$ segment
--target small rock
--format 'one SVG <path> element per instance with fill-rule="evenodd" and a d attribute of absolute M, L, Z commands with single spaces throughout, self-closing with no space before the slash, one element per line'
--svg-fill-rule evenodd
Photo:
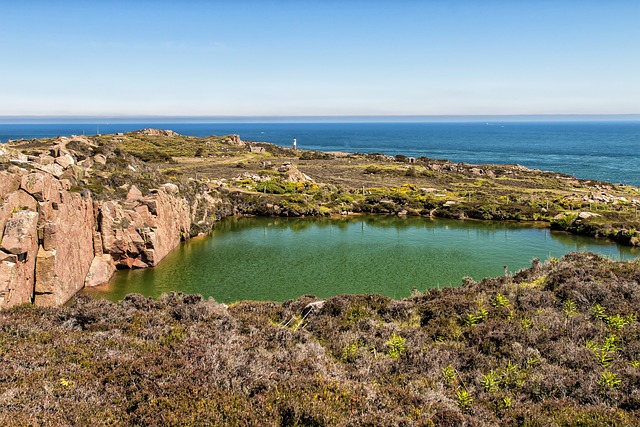
<path fill-rule="evenodd" d="M 62 167 L 65 168 L 75 164 L 75 159 L 70 155 L 71 154 L 65 153 L 55 159 L 55 163 L 56 163 Z"/>
<path fill-rule="evenodd" d="M 132 185 L 127 194 L 126 199 L 128 201 L 135 201 L 140 200 L 143 196 L 141 191 L 134 185 Z"/>
<path fill-rule="evenodd" d="M 93 158 L 93 160 L 97 163 L 104 165 L 106 164 L 106 160 L 107 160 L 105 156 L 101 154 L 96 154 Z"/>
<path fill-rule="evenodd" d="M 171 194 L 176 194 L 179 192 L 179 188 L 177 185 L 170 183 L 166 183 L 159 186 L 162 188 L 166 191 Z"/>
<path fill-rule="evenodd" d="M 321 310 L 325 303 L 325 301 L 324 300 L 320 300 L 307 304 L 302 311 L 302 316 L 306 318 L 307 317 L 312 313 L 317 313 Z"/>
<path fill-rule="evenodd" d="M 94 162 L 95 161 L 90 158 L 89 157 L 85 159 L 78 162 L 78 165 L 83 167 L 86 168 L 90 168 L 93 164 Z"/>
<path fill-rule="evenodd" d="M 589 212 L 580 212 L 577 216 L 581 219 L 586 219 L 594 217 L 598 217 L 601 215 Z"/>

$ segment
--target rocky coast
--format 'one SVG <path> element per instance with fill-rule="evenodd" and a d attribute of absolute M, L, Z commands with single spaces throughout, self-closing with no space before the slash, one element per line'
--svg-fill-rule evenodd
<path fill-rule="evenodd" d="M 94 286 L 109 280 L 115 268 L 145 268 L 157 265 L 181 240 L 208 233 L 216 220 L 233 215 L 329 216 L 361 213 L 533 221 L 561 230 L 614 239 L 624 244 L 638 245 L 638 189 L 529 169 L 516 165 L 467 165 L 432 159 L 397 156 L 310 152 L 242 141 L 238 136 L 199 138 L 185 137 L 169 131 L 145 130 L 129 134 L 22 141 L 0 146 L 0 414 L 1 425 L 230 425 L 539 426 L 623 426 L 640 424 L 640 270 L 638 262 L 617 262 L 591 253 L 569 254 L 561 259 L 533 260 L 531 268 L 478 282 L 466 278 L 460 287 L 416 292 L 409 298 L 395 300 L 378 295 L 338 295 L 324 300 L 308 294 L 286 302 L 242 301 L 229 306 L 194 295 L 173 293 L 154 299 L 132 294 L 117 303 L 73 295 L 84 286 Z"/>
<path fill-rule="evenodd" d="M 611 238 L 624 244 L 639 245 L 637 210 L 640 205 L 640 191 L 635 187 L 581 180 L 551 172 L 531 170 L 517 165 L 471 165 L 431 159 L 373 154 L 324 153 L 284 148 L 269 144 L 242 141 L 238 135 L 202 138 L 187 137 L 165 130 L 147 129 L 127 134 L 17 141 L 0 147 L 0 308 L 29 303 L 47 306 L 65 304 L 81 287 L 105 284 L 117 268 L 144 268 L 154 266 L 182 240 L 209 232 L 214 222 L 229 215 L 322 216 L 368 213 L 547 222 L 550 227 L 591 236 Z"/>

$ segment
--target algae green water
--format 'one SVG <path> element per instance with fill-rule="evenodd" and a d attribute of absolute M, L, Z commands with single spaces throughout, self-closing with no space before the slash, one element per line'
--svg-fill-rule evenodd
<path fill-rule="evenodd" d="M 422 291 L 428 288 L 459 285 L 465 275 L 477 280 L 504 274 L 504 265 L 512 272 L 529 266 L 533 258 L 559 257 L 571 251 L 591 251 L 619 260 L 628 260 L 640 255 L 640 251 L 607 241 L 561 233 L 516 223 L 468 221 L 382 216 L 363 216 L 334 219 L 239 218 L 226 220 L 216 225 L 210 236 L 185 243 L 170 253 L 155 269 L 118 271 L 109 285 L 86 291 L 115 301 L 132 292 L 154 297 L 172 291 L 200 294 L 226 303 L 241 300 L 265 300 L 282 301 L 308 294 L 324 297 L 345 293 L 378 293 L 396 298 L 409 296 L 413 286 Z"/>

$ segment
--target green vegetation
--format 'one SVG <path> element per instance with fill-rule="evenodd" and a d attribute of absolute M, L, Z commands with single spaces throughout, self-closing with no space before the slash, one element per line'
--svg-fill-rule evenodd
<path fill-rule="evenodd" d="M 171 293 L 156 300 L 132 294 L 119 303 L 81 298 L 69 306 L 54 308 L 22 306 L 0 312 L 0 425 L 357 425 L 556 425 L 567 426 L 638 425 L 640 421 L 640 324 L 637 319 L 640 302 L 640 261 L 621 263 L 591 254 L 569 254 L 561 259 L 540 264 L 509 277 L 494 278 L 456 288 L 428 291 L 400 301 L 376 295 L 342 295 L 330 298 L 321 305 L 308 305 L 318 299 L 309 295 L 283 303 L 243 301 L 229 307 L 194 296 Z M 461 321 L 470 313 L 476 322 Z"/>
<path fill-rule="evenodd" d="M 529 425 L 640 425 L 640 326 L 637 320 L 640 303 L 640 262 L 619 263 L 591 254 L 570 254 L 509 276 L 466 283 L 464 287 L 432 290 L 398 301 L 376 295 L 342 295 L 327 299 L 319 309 L 307 307 L 318 299 L 309 295 L 283 303 L 242 301 L 229 307 L 191 295 L 169 294 L 156 301 L 133 294 L 117 304 L 80 298 L 71 306 L 55 308 L 22 306 L 0 312 L 0 425 Z M 208 232 L 213 221 L 235 213 L 291 216 L 372 213 L 542 222 L 556 229 L 640 245 L 636 188 L 590 181 L 508 165 L 471 166 L 424 158 L 410 164 L 405 156 L 363 155 L 333 155 L 287 149 L 267 144 L 245 144 L 233 137 L 194 137 L 134 133 L 86 138 L 91 144 L 73 142 L 67 147 L 83 157 L 102 155 L 89 174 L 69 174 L 74 191 L 90 191 L 95 199 L 123 199 L 132 183 L 146 194 L 166 182 L 174 183 L 187 202 L 208 196 L 215 204 L 194 214 L 206 220 L 191 232 Z M 45 155 L 53 140 L 22 141 L 13 145 L 31 155 Z M 280 163 L 294 164 L 296 168 L 278 168 Z"/>
<path fill-rule="evenodd" d="M 294 150 L 266 143 L 244 142 L 237 135 L 197 138 L 159 131 L 87 137 L 88 145 L 73 140 L 68 145 L 80 158 L 102 153 L 107 159 L 106 165 L 94 163 L 92 172 L 72 184 L 75 191 L 89 190 L 99 199 L 123 198 L 126 194 L 124 187 L 134 183 L 144 194 L 165 181 L 176 184 L 187 199 L 193 200 L 208 192 L 224 200 L 225 206 L 214 214 L 218 220 L 232 212 L 253 215 L 282 216 L 324 216 L 356 213 L 393 214 L 464 219 L 535 221 L 555 229 L 596 237 L 605 237 L 627 245 L 640 246 L 640 221 L 637 214 L 640 191 L 635 187 L 581 180 L 561 174 L 527 169 L 517 165 L 469 165 L 422 157 L 411 161 L 404 155 L 325 153 L 306 150 Z M 45 139 L 11 143 L 27 154 L 38 155 L 46 152 L 54 140 Z M 281 164 L 293 165 L 294 175 L 282 170 Z M 207 231 L 204 225 L 198 227 L 197 232 Z"/>
<path fill-rule="evenodd" d="M 401 336 L 394 333 L 389 340 L 385 342 L 387 349 L 387 354 L 391 357 L 398 358 L 403 351 L 407 350 L 406 339 Z"/>

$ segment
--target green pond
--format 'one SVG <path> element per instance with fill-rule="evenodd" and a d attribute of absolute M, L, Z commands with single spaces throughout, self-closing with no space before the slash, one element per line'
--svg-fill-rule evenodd
<path fill-rule="evenodd" d="M 84 292 L 117 301 L 132 292 L 155 297 L 172 290 L 199 294 L 226 303 L 242 300 L 265 300 L 282 301 L 308 294 L 324 297 L 345 293 L 377 293 L 396 298 L 409 296 L 413 287 L 423 291 L 428 288 L 460 285 L 463 277 L 469 276 L 477 280 L 504 274 L 504 265 L 511 273 L 529 266 L 534 258 L 560 257 L 571 251 L 591 251 L 619 260 L 630 260 L 640 255 L 638 249 L 620 246 L 612 242 L 567 234 L 517 223 L 468 221 L 387 216 L 358 216 L 335 219 L 238 218 L 224 220 L 216 225 L 210 236 L 193 239 L 172 251 L 156 268 L 118 271 L 110 283 Z"/>

